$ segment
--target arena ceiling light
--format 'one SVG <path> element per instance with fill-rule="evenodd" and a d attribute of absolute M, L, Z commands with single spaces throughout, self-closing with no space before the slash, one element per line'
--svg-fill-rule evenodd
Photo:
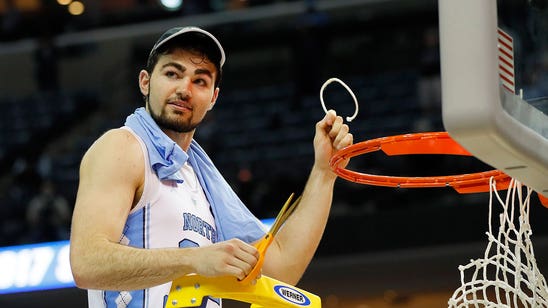
<path fill-rule="evenodd" d="M 160 0 L 160 3 L 166 10 L 173 11 L 179 10 L 182 6 L 183 4 L 183 0 Z"/>
<path fill-rule="evenodd" d="M 68 10 L 71 15 L 75 15 L 76 16 L 81 15 L 84 13 L 85 9 L 85 7 L 83 3 L 79 1 L 72 1 L 68 6 Z"/>

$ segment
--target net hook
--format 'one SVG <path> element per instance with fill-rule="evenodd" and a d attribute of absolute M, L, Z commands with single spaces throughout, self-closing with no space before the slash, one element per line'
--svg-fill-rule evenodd
<path fill-rule="evenodd" d="M 346 117 L 346 121 L 350 122 L 357 116 L 359 109 L 358 101 L 357 100 L 355 95 L 348 85 L 347 86 L 344 82 L 337 78 L 331 78 L 327 80 L 326 80 L 322 86 L 320 90 L 320 99 L 323 109 L 326 113 L 328 112 L 323 98 L 323 92 L 326 86 L 333 82 L 337 82 L 339 83 L 349 92 L 353 99 L 355 104 L 355 111 L 353 115 L 349 117 Z"/>

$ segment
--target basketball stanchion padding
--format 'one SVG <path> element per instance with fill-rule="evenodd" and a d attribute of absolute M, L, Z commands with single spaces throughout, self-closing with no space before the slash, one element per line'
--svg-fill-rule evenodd
<path fill-rule="evenodd" d="M 300 307 L 321 308 L 321 300 L 319 296 L 313 294 L 264 275 L 257 279 L 255 284 L 243 284 L 234 277 L 229 276 L 223 277 L 206 277 L 198 275 L 188 275 L 173 281 L 165 308 L 191 307 L 197 307 L 201 305 L 204 297 L 208 296 L 229 299 L 248 303 L 252 304 L 250 308 L 277 308 Z"/>

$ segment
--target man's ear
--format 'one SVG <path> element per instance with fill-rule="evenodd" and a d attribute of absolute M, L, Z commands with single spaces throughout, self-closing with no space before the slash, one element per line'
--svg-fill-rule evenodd
<path fill-rule="evenodd" d="M 217 86 L 217 88 L 215 88 L 213 96 L 209 106 L 208 111 L 213 109 L 214 106 L 218 97 L 218 95 L 220 90 Z"/>
<path fill-rule="evenodd" d="M 148 72 L 145 70 L 141 70 L 139 74 L 139 87 L 142 94 L 145 97 L 149 95 L 150 76 Z"/>

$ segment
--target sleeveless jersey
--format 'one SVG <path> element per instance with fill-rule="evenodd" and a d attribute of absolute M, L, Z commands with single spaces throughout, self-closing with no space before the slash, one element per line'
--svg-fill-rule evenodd
<path fill-rule="evenodd" d="M 140 143 L 143 152 L 145 163 L 144 189 L 140 199 L 128 217 L 120 240 L 120 244 L 146 249 L 176 247 L 181 248 L 203 246 L 212 244 L 217 239 L 214 218 L 211 212 L 209 203 L 192 168 L 187 161 L 180 171 L 184 180 L 182 184 L 169 180 L 161 181 L 156 175 L 150 165 L 145 144 L 129 127 L 122 127 L 132 133 Z M 171 287 L 171 282 L 143 290 L 127 291 L 116 291 L 88 290 L 88 302 L 90 308 L 157 308 L 164 307 Z M 216 308 L 221 307 L 221 299 L 204 298 L 201 308 Z"/>

